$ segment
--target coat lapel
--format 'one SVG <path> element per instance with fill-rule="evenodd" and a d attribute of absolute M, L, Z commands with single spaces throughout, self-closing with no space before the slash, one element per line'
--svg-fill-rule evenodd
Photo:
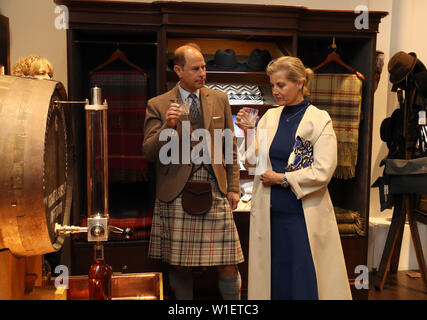
<path fill-rule="evenodd" d="M 178 88 L 178 84 L 176 84 L 176 86 L 172 89 L 171 94 L 171 101 L 169 102 L 173 102 L 172 100 L 178 101 L 176 100 L 181 99 L 180 93 Z"/>
<path fill-rule="evenodd" d="M 210 125 L 211 123 L 213 103 L 209 93 L 201 87 L 200 92 L 200 96 L 202 112 L 203 113 L 204 127 L 205 129 L 209 130 Z"/>

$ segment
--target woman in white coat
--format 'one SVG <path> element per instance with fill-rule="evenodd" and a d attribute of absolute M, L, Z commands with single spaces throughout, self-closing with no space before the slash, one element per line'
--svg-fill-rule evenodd
<path fill-rule="evenodd" d="M 244 161 L 248 167 L 251 162 L 255 169 L 250 226 L 248 299 L 352 299 L 337 223 L 327 187 L 336 167 L 337 157 L 337 143 L 331 120 L 327 112 L 312 106 L 307 98 L 309 94 L 308 87 L 313 74 L 311 70 L 305 68 L 300 59 L 293 57 L 282 57 L 271 62 L 267 68 L 273 94 L 279 106 L 268 110 L 259 121 L 255 138 L 244 126 L 238 125 L 244 130 L 246 137 L 246 149 Z M 247 116 L 242 108 L 237 115 L 238 122 Z"/>

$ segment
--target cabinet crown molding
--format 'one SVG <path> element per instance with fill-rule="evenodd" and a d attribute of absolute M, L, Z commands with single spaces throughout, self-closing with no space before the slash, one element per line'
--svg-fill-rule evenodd
<path fill-rule="evenodd" d="M 270 29 L 306 32 L 321 32 L 346 33 L 350 32 L 361 33 L 377 33 L 379 22 L 389 13 L 381 11 L 369 11 L 369 24 L 368 29 L 356 29 L 355 22 L 360 14 L 353 11 L 335 10 L 315 10 L 300 6 L 265 5 L 257 4 L 239 4 L 161 1 L 155 1 L 151 3 L 89 0 L 55 0 L 55 4 L 67 6 L 69 13 L 69 22 L 71 26 L 78 24 L 140 25 L 166 26 L 177 27 L 190 27 L 201 26 L 217 28 L 237 28 L 242 29 L 242 22 L 245 20 L 244 29 Z"/>

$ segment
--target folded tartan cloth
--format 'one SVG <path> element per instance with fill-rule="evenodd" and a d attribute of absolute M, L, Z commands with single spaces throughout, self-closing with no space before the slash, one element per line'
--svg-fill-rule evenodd
<path fill-rule="evenodd" d="M 338 207 L 334 207 L 335 214 L 340 234 L 351 234 L 364 235 L 365 233 L 363 229 L 364 219 L 360 217 L 360 214 L 361 213 Z"/>
<path fill-rule="evenodd" d="M 361 218 L 360 219 L 360 214 L 357 212 L 346 209 L 345 209 L 338 207 L 334 207 L 334 209 L 338 224 L 339 223 L 353 223 L 358 222 Z"/>
<path fill-rule="evenodd" d="M 361 228 L 354 224 L 338 224 L 339 233 L 343 235 L 352 235 L 356 234 L 362 236 L 365 234 Z"/>
<path fill-rule="evenodd" d="M 362 89 L 362 81 L 352 74 L 315 74 L 311 83 L 310 90 L 310 100 L 313 105 L 328 112 L 332 120 L 338 143 L 338 162 L 334 177 L 342 179 L 349 179 L 355 177 L 355 169 L 357 161 L 359 134 L 359 128 L 361 113 Z"/>

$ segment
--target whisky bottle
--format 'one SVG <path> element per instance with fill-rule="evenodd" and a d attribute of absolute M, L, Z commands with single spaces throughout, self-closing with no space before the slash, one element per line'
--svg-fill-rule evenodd
<path fill-rule="evenodd" d="M 96 243 L 94 247 L 95 258 L 94 259 L 94 264 L 91 265 L 88 276 L 89 286 L 89 300 L 111 300 L 112 286 L 112 270 L 110 266 L 104 262 L 104 246 L 100 243 Z"/>

